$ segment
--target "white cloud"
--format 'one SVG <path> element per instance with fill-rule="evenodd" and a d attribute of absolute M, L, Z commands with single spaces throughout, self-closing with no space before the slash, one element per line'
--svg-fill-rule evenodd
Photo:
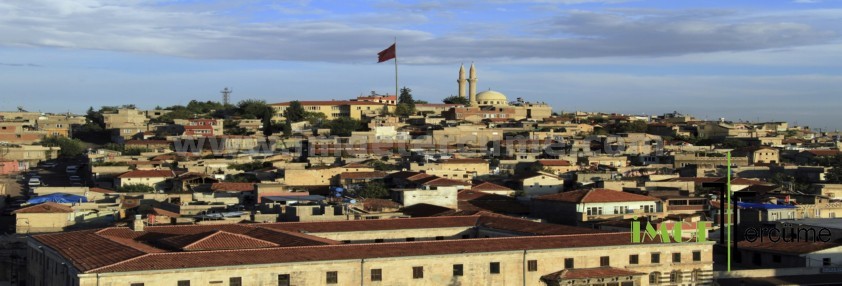
<path fill-rule="evenodd" d="M 189 6 L 161 6 L 156 3 L 95 0 L 74 1 L 41 0 L 7 2 L 4 17 L 0 17 L 0 34 L 4 34 L 4 44 L 16 46 L 42 46 L 134 52 L 196 58 L 289 60 L 296 61 L 373 62 L 375 53 L 396 36 L 400 39 L 400 53 L 405 63 L 436 63 L 478 59 L 520 59 L 537 58 L 548 59 L 680 55 L 715 52 L 745 51 L 826 43 L 839 37 L 834 31 L 783 15 L 765 14 L 761 17 L 752 17 L 750 12 L 723 10 L 650 10 L 569 11 L 550 19 L 539 19 L 523 33 L 512 34 L 499 26 L 491 31 L 474 30 L 470 34 L 456 21 L 447 32 L 429 32 L 411 25 L 434 21 L 421 12 L 404 14 L 366 12 L 352 15 L 335 15 L 310 8 L 304 3 L 282 6 L 291 8 L 283 13 L 306 13 L 310 10 L 326 16 L 309 20 L 286 21 L 280 15 L 276 20 L 256 22 L 242 16 L 230 15 L 224 3 Z M 447 5 L 433 3 L 405 8 L 423 11 L 438 9 Z M 479 25 L 483 22 L 472 22 L 467 25 Z M 553 1 L 568 3 L 583 1 Z"/>

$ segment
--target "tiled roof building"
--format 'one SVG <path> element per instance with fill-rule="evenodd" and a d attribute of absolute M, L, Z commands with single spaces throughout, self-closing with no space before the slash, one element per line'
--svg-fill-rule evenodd
<path fill-rule="evenodd" d="M 120 227 L 32 236 L 29 242 L 29 285 L 171 285 L 178 281 L 189 281 L 192 285 L 223 284 L 236 281 L 244 285 L 324 285 L 367 285 L 377 282 L 386 285 L 444 285 L 457 278 L 462 284 L 492 283 L 498 285 L 543 285 L 542 277 L 556 276 L 561 278 L 597 276 L 604 277 L 606 271 L 589 272 L 589 268 L 612 267 L 635 273 L 630 279 L 640 284 L 640 273 L 675 271 L 689 275 L 693 271 L 712 272 L 712 243 L 674 244 L 649 241 L 639 244 L 630 244 L 629 233 L 606 233 L 598 230 L 539 223 L 521 219 L 482 214 L 470 216 L 320 222 L 218 225 L 151 226 L 130 228 Z M 687 256 L 686 263 L 648 261 L 651 252 Z M 637 264 L 630 263 L 629 255 L 639 255 L 647 259 Z M 457 267 L 461 276 L 453 277 Z"/>

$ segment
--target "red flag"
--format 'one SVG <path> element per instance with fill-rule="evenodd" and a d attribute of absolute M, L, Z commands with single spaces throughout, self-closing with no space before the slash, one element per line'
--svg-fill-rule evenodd
<path fill-rule="evenodd" d="M 393 44 L 388 48 L 378 53 L 378 63 L 390 60 L 396 58 L 396 44 Z"/>

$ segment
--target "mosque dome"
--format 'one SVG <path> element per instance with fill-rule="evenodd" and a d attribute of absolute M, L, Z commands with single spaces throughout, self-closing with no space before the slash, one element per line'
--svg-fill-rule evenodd
<path fill-rule="evenodd" d="M 508 105 L 508 101 L 506 96 L 498 91 L 489 90 L 478 93 L 476 97 L 478 105 L 483 106 L 491 105 L 493 106 Z"/>

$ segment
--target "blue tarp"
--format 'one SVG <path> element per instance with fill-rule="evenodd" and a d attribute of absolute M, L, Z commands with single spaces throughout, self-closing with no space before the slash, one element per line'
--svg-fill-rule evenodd
<path fill-rule="evenodd" d="M 740 208 L 757 209 L 779 209 L 796 208 L 795 206 L 789 205 L 766 204 L 759 203 L 755 203 L 737 202 L 737 206 Z"/>
<path fill-rule="evenodd" d="M 75 195 L 63 193 L 55 193 L 47 195 L 40 196 L 27 200 L 27 204 L 38 204 L 47 202 L 64 203 L 75 203 L 86 202 L 88 201 L 86 197 L 82 196 Z"/>

